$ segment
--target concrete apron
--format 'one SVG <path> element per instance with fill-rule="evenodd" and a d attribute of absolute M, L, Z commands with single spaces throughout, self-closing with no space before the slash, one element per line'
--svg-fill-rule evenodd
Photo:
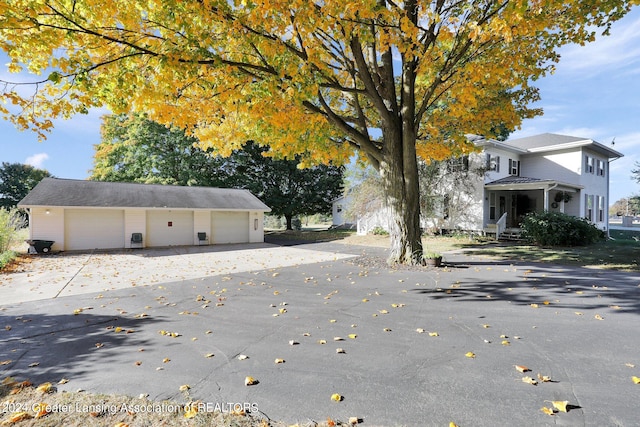
<path fill-rule="evenodd" d="M 23 271 L 0 275 L 0 305 L 12 304 L 75 295 L 103 292 L 131 287 L 151 285 L 247 271 L 262 270 L 330 261 L 348 258 L 354 255 L 316 251 L 291 247 L 284 247 L 263 243 L 207 246 L 197 246 L 91 252 L 74 252 L 35 256 Z"/>

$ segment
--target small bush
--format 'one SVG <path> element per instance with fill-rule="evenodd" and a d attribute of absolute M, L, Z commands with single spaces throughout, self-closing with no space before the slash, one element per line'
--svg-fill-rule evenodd
<path fill-rule="evenodd" d="M 389 234 L 385 229 L 380 226 L 375 226 L 370 232 L 370 234 L 377 235 L 387 235 Z"/>
<path fill-rule="evenodd" d="M 1 270 L 17 257 L 17 253 L 14 251 L 6 251 L 1 253 L 0 254 L 0 270 Z"/>
<path fill-rule="evenodd" d="M 590 222 L 583 218 L 579 218 L 560 213 L 552 212 L 537 212 L 526 215 L 521 225 L 522 236 L 530 242 L 543 246 L 581 246 L 590 244 L 596 242 L 604 237 L 604 233 Z"/>
<path fill-rule="evenodd" d="M 25 225 L 25 219 L 21 212 L 16 207 L 9 210 L 0 207 L 0 253 L 8 251 L 16 242 L 18 237 L 18 233 Z"/>

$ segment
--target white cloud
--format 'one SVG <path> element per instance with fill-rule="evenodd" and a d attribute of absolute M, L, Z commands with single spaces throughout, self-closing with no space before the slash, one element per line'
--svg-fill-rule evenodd
<path fill-rule="evenodd" d="M 561 60 L 557 67 L 558 73 L 563 72 L 597 75 L 604 72 L 618 71 L 624 73 L 637 73 L 640 66 L 640 16 L 634 13 L 629 15 L 621 21 L 613 25 L 610 36 L 602 36 L 598 34 L 595 42 L 589 43 L 584 46 L 570 45 L 560 50 Z"/>
<path fill-rule="evenodd" d="M 43 163 L 50 157 L 47 153 L 38 153 L 28 157 L 25 161 L 25 164 L 27 164 L 32 166 L 36 168 L 42 168 Z"/>

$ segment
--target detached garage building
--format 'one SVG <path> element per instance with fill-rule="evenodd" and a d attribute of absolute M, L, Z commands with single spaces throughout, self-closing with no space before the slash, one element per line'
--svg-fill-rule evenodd
<path fill-rule="evenodd" d="M 264 242 L 263 218 L 270 208 L 247 190 L 91 181 L 50 178 L 45 178 L 19 203 L 19 207 L 29 209 L 29 239 L 54 241 L 53 250 L 78 250 L 128 248 L 132 247 L 132 234 L 141 233 L 143 247 L 157 247 L 185 245 Z M 206 240 L 202 240 L 203 232 Z"/>

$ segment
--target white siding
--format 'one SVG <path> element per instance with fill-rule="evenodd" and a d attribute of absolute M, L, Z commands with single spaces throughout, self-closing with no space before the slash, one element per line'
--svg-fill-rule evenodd
<path fill-rule="evenodd" d="M 31 208 L 29 211 L 29 238 L 35 240 L 48 240 L 56 242 L 52 245 L 52 250 L 57 251 L 64 250 L 65 246 L 64 229 L 64 210 L 60 208 Z"/>
<path fill-rule="evenodd" d="M 64 212 L 64 232 L 65 236 L 64 247 L 67 250 L 102 249 L 122 248 L 124 240 L 124 214 L 123 210 L 108 209 L 66 209 Z"/>
<path fill-rule="evenodd" d="M 260 242 L 264 242 L 264 213 L 260 211 L 252 211 L 249 216 L 249 242 L 252 243 Z"/>
<path fill-rule="evenodd" d="M 193 245 L 193 232 L 194 226 L 193 211 L 187 210 L 151 210 L 147 211 L 145 245 L 146 247 L 173 246 Z"/>
<path fill-rule="evenodd" d="M 195 245 L 199 245 L 200 243 L 197 235 L 200 231 L 206 233 L 209 243 L 212 241 L 210 232 L 211 228 L 211 212 L 207 210 L 198 210 L 194 212 L 194 227 L 193 234 L 194 238 L 193 243 Z"/>
<path fill-rule="evenodd" d="M 249 212 L 237 212 L 215 211 L 212 212 L 211 227 L 212 242 L 221 244 L 228 243 L 244 243 L 249 242 Z"/>
<path fill-rule="evenodd" d="M 142 233 L 143 237 L 143 247 L 147 246 L 146 237 L 146 211 L 143 209 L 127 209 L 125 212 L 125 223 L 124 246 L 126 248 L 131 248 L 131 239 L 132 233 Z"/>
<path fill-rule="evenodd" d="M 580 150 L 567 150 L 557 152 L 547 153 L 543 155 L 537 154 L 528 155 L 522 159 L 521 166 L 521 176 L 536 178 L 557 180 L 558 181 L 571 184 L 580 185 L 581 163 L 581 155 Z"/>

